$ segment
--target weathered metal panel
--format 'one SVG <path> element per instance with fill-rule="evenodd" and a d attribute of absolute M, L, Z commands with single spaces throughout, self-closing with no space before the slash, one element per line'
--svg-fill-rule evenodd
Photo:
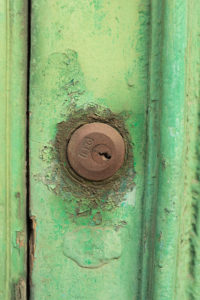
<path fill-rule="evenodd" d="M 1 129 L 0 132 L 1 148 L 0 153 L 0 247 L 0 263 L 1 267 L 0 286 L 0 298 L 3 299 L 22 299 L 17 296 L 19 290 L 23 288 L 23 295 L 25 296 L 24 284 L 20 284 L 26 281 L 26 202 L 25 181 L 26 167 L 25 160 L 26 146 L 25 142 L 26 130 L 26 97 L 27 75 L 27 67 L 26 63 L 27 59 L 27 7 L 25 1 L 2 1 L 0 3 L 0 34 L 1 38 L 0 59 L 0 91 L 1 95 L 0 124 Z"/>
<path fill-rule="evenodd" d="M 199 33 L 200 29 L 199 22 L 199 15 L 200 5 L 195 1 L 152 1 L 151 12 L 150 76 L 150 93 L 148 109 L 147 154 L 145 196 L 145 210 L 143 222 L 143 257 L 141 299 L 199 299 L 198 270 L 198 254 L 199 250 L 198 233 L 198 205 L 199 195 L 198 162 L 199 158 L 198 149 L 199 79 L 199 59 L 200 51 Z"/>
<path fill-rule="evenodd" d="M 31 62 L 30 115 L 31 209 L 32 228 L 31 243 L 31 299 L 152 299 L 156 300 L 187 299 L 199 299 L 199 156 L 199 18 L 200 4 L 196 1 L 173 0 L 169 1 L 121 1 L 82 1 L 62 0 L 58 2 L 32 0 Z M 95 120 L 109 122 L 121 131 L 127 142 L 129 153 L 127 168 L 121 171 L 119 180 L 97 187 L 91 184 L 72 180 L 62 159 L 66 155 L 61 144 L 75 127 Z"/>
<path fill-rule="evenodd" d="M 184 182 L 183 193 L 180 202 L 181 209 L 180 212 L 180 221 L 178 242 L 178 248 L 176 268 L 177 277 L 176 278 L 175 299 L 200 299 L 200 266 L 199 262 L 200 252 L 200 237 L 199 233 L 200 227 L 199 218 L 200 184 L 199 170 L 200 162 L 199 142 L 200 132 L 199 133 L 200 125 L 200 55 L 200 3 L 197 1 L 187 1 L 187 48 L 185 58 L 185 115 L 184 130 L 185 140 L 184 151 L 185 149 L 184 162 L 182 170 L 184 173 Z"/>
<path fill-rule="evenodd" d="M 32 299 L 138 299 L 138 286 L 140 275 L 141 224 L 144 174 L 146 105 L 147 99 L 148 39 L 149 5 L 148 1 L 126 1 L 126 6 L 122 0 L 112 1 L 68 1 L 62 0 L 58 2 L 33 0 L 32 6 L 31 92 L 30 97 L 30 144 L 31 190 L 31 215 L 36 219 L 36 237 L 35 254 L 32 272 Z M 63 173 L 62 166 L 56 151 L 56 135 L 59 130 L 63 133 L 88 118 L 113 122 L 113 125 L 129 132 L 129 153 L 135 157 L 130 159 L 128 173 L 122 173 L 120 184 L 111 181 L 109 187 L 105 185 L 86 195 L 87 185 L 81 188 L 79 183 L 66 179 L 68 175 Z"/>
<path fill-rule="evenodd" d="M 127 1 L 125 6 L 120 0 L 111 3 L 107 1 L 58 1 L 32 0 L 30 113 L 30 147 L 31 191 L 29 240 L 30 250 L 30 286 L 32 299 L 165 299 L 200 299 L 199 187 L 199 125 L 200 5 L 197 1 L 157 1 Z M 0 180 L 0 244 L 1 268 L 3 275 L 0 280 L 0 299 L 27 299 L 26 274 L 26 226 L 25 159 L 27 64 L 27 8 L 24 1 L 1 1 L 0 13 L 1 27 L 0 69 L 1 75 L 1 102 L 0 121 L 1 125 Z M 127 151 L 126 163 L 115 178 L 98 185 L 72 178 L 65 165 L 66 148 L 64 143 L 74 128 L 84 123 L 101 120 L 117 128 L 124 137 Z"/>

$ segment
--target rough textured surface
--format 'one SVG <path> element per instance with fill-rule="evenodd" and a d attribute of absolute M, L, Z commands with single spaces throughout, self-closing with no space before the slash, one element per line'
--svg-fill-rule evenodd
<path fill-rule="evenodd" d="M 147 161 L 143 227 L 143 264 L 141 288 L 141 299 L 199 299 L 198 266 L 199 241 L 198 228 L 198 204 L 199 200 L 198 185 L 199 153 L 198 155 L 199 97 L 199 56 L 200 52 L 199 35 L 199 13 L 200 5 L 195 1 L 176 1 L 167 2 L 163 1 L 153 1 L 151 8 L 151 35 L 150 58 L 150 95 L 148 109 L 148 126 Z"/>
<path fill-rule="evenodd" d="M 30 115 L 31 213 L 36 219 L 36 245 L 32 276 L 32 299 L 115 299 L 138 299 L 138 287 L 140 272 L 139 264 L 141 229 L 141 210 L 143 190 L 146 108 L 147 94 L 148 32 L 149 10 L 148 1 L 127 1 L 125 6 L 121 0 L 113 1 L 56 1 L 32 0 L 32 37 Z M 111 122 L 125 137 L 128 156 L 124 167 L 116 177 L 99 184 L 71 179 L 65 167 L 66 159 L 66 136 L 80 124 L 87 122 L 86 120 Z"/>
<path fill-rule="evenodd" d="M 15 288 L 21 278 L 26 281 L 26 203 L 25 180 L 26 167 L 25 163 L 26 143 L 25 139 L 26 133 L 26 97 L 27 75 L 27 67 L 26 63 L 27 57 L 27 12 L 26 1 L 16 0 L 17 1 L 2 0 L 0 3 L 0 34 L 1 38 L 0 57 L 0 135 L 1 146 L 0 147 L 0 264 L 1 268 L 0 285 L 0 299 L 6 300 L 15 299 L 16 292 Z M 17 297 L 16 299 L 26 299 Z"/>
<path fill-rule="evenodd" d="M 24 279 L 20 279 L 18 283 L 16 284 L 15 289 L 15 295 L 13 299 L 16 300 L 26 300 L 27 298 L 27 290 L 26 281 Z"/>
<path fill-rule="evenodd" d="M 199 18 L 200 10 L 200 4 L 195 1 L 189 1 L 187 9 L 187 16 L 188 20 L 187 25 L 187 41 L 186 64 L 186 81 L 185 88 L 186 92 L 185 103 L 186 107 L 185 122 L 185 137 L 186 139 L 184 168 L 185 172 L 184 177 L 184 192 L 181 201 L 181 220 L 180 224 L 179 245 L 177 260 L 176 299 L 190 299 L 195 300 L 200 298 L 200 271 L 199 266 L 200 244 L 200 237 L 199 232 L 200 228 L 199 221 L 199 205 L 200 195 L 199 190 L 200 186 L 199 179 L 199 166 L 200 162 L 199 147 L 199 129 L 200 121 L 199 117 L 200 107 L 200 38 L 200 22 Z"/>
<path fill-rule="evenodd" d="M 112 260 L 117 259 L 121 256 L 122 251 L 122 247 L 119 232 L 115 228 L 106 226 L 102 228 L 98 226 L 90 227 L 86 226 L 82 226 L 77 229 L 73 230 L 69 227 L 65 235 L 64 240 L 64 254 L 68 257 L 74 260 L 79 266 L 92 269 L 94 268 L 98 268 L 108 263 Z"/>
<path fill-rule="evenodd" d="M 63 299 L 176 300 L 200 300 L 200 139 L 200 97 L 199 93 L 200 77 L 200 1 L 172 0 L 147 0 L 121 1 L 91 0 L 69 1 L 32 0 L 32 38 L 30 116 L 31 198 L 29 254 L 31 294 L 32 299 Z M 0 299 L 26 300 L 27 296 L 26 279 L 26 261 L 25 170 L 25 116 L 27 75 L 26 71 L 27 9 L 24 0 L 10 1 L 2 0 L 0 11 L 0 28 L 2 43 L 0 51 L 1 93 L 0 121 L 1 125 L 0 180 L 0 262 L 2 274 L 0 281 Z M 120 131 L 126 141 L 126 163 L 118 176 L 98 185 L 76 179 L 66 171 L 62 155 L 67 136 L 77 125 L 96 120 L 109 122 Z"/>
<path fill-rule="evenodd" d="M 159 101 L 158 111 L 159 115 L 157 137 L 158 141 L 156 150 L 158 155 L 156 159 L 155 180 L 153 191 L 155 194 L 156 199 L 153 200 L 151 213 L 153 217 L 151 224 L 151 230 L 152 234 L 151 243 L 151 258 L 149 268 L 151 274 L 151 278 L 147 278 L 149 284 L 147 298 L 156 300 L 163 299 L 174 299 L 175 295 L 176 275 L 176 269 L 178 245 L 177 241 L 179 236 L 180 216 L 181 199 L 183 195 L 184 181 L 184 177 L 185 133 L 184 129 L 185 107 L 185 59 L 187 43 L 187 5 L 186 1 L 172 0 L 174 1 L 163 1 L 160 6 L 162 12 L 161 27 L 160 49 L 153 49 L 152 55 L 154 55 L 154 51 L 161 51 L 161 55 L 159 63 L 159 85 L 156 87 L 161 90 L 158 92 L 160 97 L 153 99 Z M 155 1 L 155 9 L 152 13 L 158 13 L 158 1 Z M 151 140 L 153 131 L 150 135 Z M 152 96 L 155 90 L 152 90 Z"/>
<path fill-rule="evenodd" d="M 108 202 L 108 197 L 111 191 L 115 193 L 116 197 L 115 201 L 116 205 L 123 200 L 123 196 L 128 192 L 132 190 L 135 184 L 133 180 L 135 173 L 134 171 L 132 145 L 130 135 L 125 127 L 125 122 L 128 118 L 128 114 L 113 114 L 108 108 L 106 109 L 98 105 L 89 106 L 89 104 L 86 109 L 75 110 L 68 116 L 67 121 L 59 123 L 57 127 L 58 128 L 56 138 L 54 150 L 55 154 L 53 163 L 56 164 L 56 169 L 60 176 L 58 181 L 60 189 L 60 192 L 66 193 L 66 189 L 79 198 L 84 196 L 93 200 Z M 95 182 L 86 180 L 77 175 L 70 167 L 66 155 L 66 147 L 71 135 L 75 129 L 86 123 L 98 122 L 100 121 L 109 124 L 118 130 L 123 137 L 125 144 L 126 151 L 124 164 L 116 174 L 110 178 L 107 179 L 100 182 Z M 55 178 L 52 179 L 56 185 Z M 55 172 L 55 168 L 51 171 Z"/>
<path fill-rule="evenodd" d="M 167 1 L 161 0 L 145 1 L 137 0 L 124 2 L 120 0 L 114 1 L 64 1 L 54 2 L 42 0 L 32 0 L 32 37 L 30 121 L 31 189 L 31 214 L 36 217 L 37 223 L 31 294 L 33 299 L 63 299 L 170 300 L 174 299 L 197 300 L 200 296 L 199 178 L 199 47 L 199 25 L 200 4 L 196 1 L 177 0 Z M 77 179 L 68 172 L 65 147 L 67 138 L 76 127 L 87 122 L 101 119 L 117 128 L 125 138 L 128 152 L 127 163 L 119 175 L 99 185 Z"/>

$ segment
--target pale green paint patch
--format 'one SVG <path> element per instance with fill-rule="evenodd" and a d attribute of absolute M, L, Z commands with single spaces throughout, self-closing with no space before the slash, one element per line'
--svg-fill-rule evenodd
<path fill-rule="evenodd" d="M 110 2 L 105 0 L 97 1 L 43 1 L 33 0 L 32 21 L 31 94 L 30 128 L 31 176 L 31 215 L 32 222 L 30 246 L 32 279 L 31 292 L 32 299 L 120 299 L 187 300 L 200 298 L 199 181 L 199 73 L 200 48 L 199 35 L 199 22 L 200 6 L 198 1 L 158 1 L 143 1 L 137 0 L 124 3 L 120 0 Z M 0 299 L 26 300 L 26 253 L 25 178 L 25 147 L 26 50 L 27 10 L 22 0 L 16 1 L 3 1 L 0 9 L 2 46 L 0 50 L 1 80 L 1 138 L 2 144 L 0 156 L 1 167 L 0 172 L 0 256 L 3 276 L 0 281 Z M 58 123 L 69 120 L 72 114 L 78 114 L 80 109 L 91 112 L 91 108 L 104 117 L 111 110 L 129 132 L 128 139 L 134 160 L 130 160 L 130 174 L 123 175 L 120 188 L 114 180 L 115 189 L 100 188 L 107 194 L 93 193 L 83 197 L 79 181 L 67 187 L 62 181 L 60 164 L 55 145 Z M 77 194 L 72 193 L 72 186 L 80 187 Z M 143 173 L 147 154 L 145 180 Z M 146 131 L 146 111 L 148 119 Z"/>
<path fill-rule="evenodd" d="M 187 13 L 188 17 L 187 29 L 186 72 L 186 94 L 185 135 L 186 139 L 185 162 L 185 172 L 183 196 L 181 200 L 181 215 L 180 231 L 178 243 L 177 269 L 176 292 L 175 299 L 190 299 L 195 300 L 200 298 L 200 271 L 199 267 L 200 255 L 200 239 L 199 232 L 200 228 L 199 219 L 199 202 L 200 198 L 199 165 L 200 161 L 199 142 L 200 135 L 199 130 L 200 118 L 199 120 L 200 102 L 200 87 L 199 89 L 200 79 L 200 21 L 199 17 L 200 13 L 200 4 L 196 1 L 190 1 L 188 4 L 188 9 Z"/>
<path fill-rule="evenodd" d="M 145 193 L 145 211 L 143 221 L 143 270 L 141 294 L 141 299 L 199 299 L 198 293 L 199 287 L 194 291 L 194 282 L 198 282 L 198 276 L 193 272 L 197 265 L 195 256 L 198 251 L 198 242 L 193 244 L 193 238 L 196 234 L 196 227 L 193 215 L 197 216 L 198 209 L 191 193 L 191 189 L 194 183 L 195 171 L 195 147 L 198 122 L 199 78 L 199 68 L 197 63 L 199 59 L 199 41 L 197 37 L 199 30 L 197 23 L 200 5 L 195 1 L 156 1 L 152 1 L 150 67 L 150 92 L 148 116 L 147 175 Z"/>
<path fill-rule="evenodd" d="M 198 121 L 199 79 L 199 42 L 197 36 L 199 4 L 194 1 L 152 1 L 150 6 L 150 1 L 127 1 L 125 5 L 121 0 L 113 1 L 60 1 L 54 2 L 33 0 L 32 23 L 31 91 L 30 100 L 31 115 L 30 120 L 31 172 L 31 214 L 36 216 L 37 227 L 35 257 L 33 271 L 32 299 L 118 299 L 168 300 L 175 299 L 198 299 L 199 291 L 199 244 L 198 213 L 199 149 L 195 150 Z M 66 123 L 71 118 L 71 114 L 77 114 L 81 109 L 86 112 L 90 111 L 92 106 L 99 116 L 109 109 L 117 119 L 121 114 L 124 127 L 129 131 L 129 140 L 133 154 L 130 176 L 122 176 L 124 184 L 131 180 L 135 183 L 130 190 L 124 188 L 106 190 L 106 186 L 101 186 L 102 191 L 107 191 L 106 197 L 99 197 L 100 193 L 89 191 L 88 198 L 77 181 L 71 185 L 64 185 L 60 175 L 60 162 L 55 151 L 55 142 L 60 124 Z M 77 186 L 78 193 L 71 192 Z M 105 198 L 109 200 L 104 206 Z"/>
<path fill-rule="evenodd" d="M 27 57 L 27 9 L 25 1 L 18 0 L 16 1 L 0 1 L 0 34 L 1 38 L 0 59 L 0 88 L 1 94 L 0 101 L 1 105 L 0 114 L 0 139 L 1 143 L 0 156 L 0 264 L 1 268 L 0 285 L 0 299 L 6 300 L 15 299 L 19 299 L 18 292 L 21 288 L 23 300 L 25 300 L 26 294 L 26 288 L 21 286 L 21 282 L 26 283 L 26 250 L 27 246 L 26 233 L 26 206 L 25 177 L 26 167 L 25 163 L 26 135 L 26 101 L 27 67 L 26 63 Z"/>
<path fill-rule="evenodd" d="M 128 1 L 125 6 L 120 0 L 111 2 L 105 1 L 98 2 L 86 1 L 63 1 L 55 2 L 34 0 L 32 4 L 32 40 L 30 118 L 31 178 L 31 214 L 36 216 L 37 227 L 35 258 L 32 277 L 33 284 L 32 299 L 41 299 L 45 297 L 49 299 L 138 299 L 139 263 L 141 227 L 141 208 L 143 191 L 145 131 L 147 88 L 147 57 L 148 1 Z M 126 201 L 125 205 L 119 205 L 126 197 L 126 176 L 124 180 L 124 196 L 120 199 L 120 191 L 108 190 L 106 196 L 111 206 L 103 207 L 98 200 L 94 207 L 91 201 L 91 196 L 73 196 L 69 187 L 59 192 L 62 182 L 58 180 L 58 173 L 52 173 L 52 168 L 56 169 L 59 162 L 53 153 L 58 123 L 68 120 L 70 114 L 82 108 L 86 111 L 92 106 L 102 112 L 108 108 L 115 114 L 122 113 L 126 127 L 129 132 L 134 155 L 134 167 L 136 174 L 134 179 L 132 174 L 128 180 L 135 182 L 137 194 L 131 194 L 135 199 Z M 90 262 L 93 268 L 88 268 Z"/>
<path fill-rule="evenodd" d="M 122 248 L 120 237 L 117 228 L 112 227 L 86 226 L 79 226 L 73 230 L 69 230 L 65 235 L 64 240 L 64 254 L 68 257 L 75 261 L 80 267 L 91 268 L 97 268 L 102 266 L 108 263 L 112 260 L 117 259 L 121 256 Z"/>

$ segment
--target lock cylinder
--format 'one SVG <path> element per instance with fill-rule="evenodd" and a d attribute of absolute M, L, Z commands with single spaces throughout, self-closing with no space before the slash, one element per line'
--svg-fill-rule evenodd
<path fill-rule="evenodd" d="M 67 157 L 69 164 L 74 171 L 80 176 L 88 180 L 95 181 L 99 181 L 104 180 L 114 175 L 120 168 L 123 165 L 125 156 L 125 144 L 123 139 L 120 133 L 116 129 L 109 125 L 104 123 L 98 122 L 95 122 L 83 125 L 74 131 L 71 137 L 67 146 Z"/>

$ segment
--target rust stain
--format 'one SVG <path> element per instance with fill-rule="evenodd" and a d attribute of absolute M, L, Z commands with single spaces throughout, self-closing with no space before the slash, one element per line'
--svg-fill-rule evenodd
<path fill-rule="evenodd" d="M 21 219 L 23 214 L 22 210 L 21 199 L 21 193 L 20 192 L 16 192 L 15 195 L 16 198 L 18 202 L 18 215 L 19 219 Z"/>
<path fill-rule="evenodd" d="M 30 231 L 29 248 L 29 255 L 30 271 L 30 278 L 31 278 L 34 262 L 34 258 L 36 246 L 36 217 L 34 216 L 30 216 L 30 224 L 31 222 Z"/>
<path fill-rule="evenodd" d="M 20 279 L 18 283 L 16 284 L 15 289 L 15 300 L 25 300 L 27 299 L 26 284 L 25 280 L 24 279 Z"/>
<path fill-rule="evenodd" d="M 55 141 L 50 141 L 40 149 L 40 157 L 42 161 L 46 162 L 48 166 L 41 170 L 41 172 L 33 175 L 34 179 L 45 184 L 48 190 L 63 198 L 65 206 L 67 212 L 72 211 L 78 211 L 77 217 L 84 216 L 79 213 L 85 211 L 89 214 L 92 208 L 93 209 L 99 208 L 105 210 L 115 209 L 121 202 L 126 201 L 126 197 L 127 193 L 132 191 L 135 186 L 134 177 L 135 176 L 133 152 L 133 145 L 131 137 L 127 128 L 126 127 L 126 123 L 130 116 L 128 112 L 123 112 L 120 114 L 114 114 L 107 108 L 97 105 L 89 105 L 86 107 L 82 107 L 78 109 L 72 108 L 63 122 L 57 124 L 57 132 Z M 87 180 L 77 174 L 71 167 L 68 161 L 66 153 L 66 147 L 75 129 L 85 124 L 92 123 L 95 122 L 102 122 L 111 126 L 119 132 L 123 138 L 125 143 L 125 158 L 124 163 L 120 169 L 111 177 L 100 181 L 93 181 Z M 71 197 L 73 201 L 67 201 Z"/>
<path fill-rule="evenodd" d="M 22 231 L 17 231 L 16 238 L 16 243 L 20 249 L 21 248 L 24 247 L 24 241 L 25 235 L 23 231 L 21 232 Z"/>
<path fill-rule="evenodd" d="M 102 222 L 102 217 L 101 212 L 97 212 L 93 217 L 93 221 L 95 224 L 96 225 L 100 225 Z"/>

